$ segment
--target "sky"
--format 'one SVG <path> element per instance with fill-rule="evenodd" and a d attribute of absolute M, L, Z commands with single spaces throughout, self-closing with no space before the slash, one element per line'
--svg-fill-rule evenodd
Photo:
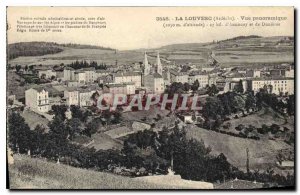
<path fill-rule="evenodd" d="M 7 7 L 7 20 L 8 24 L 7 39 L 8 43 L 35 41 L 42 41 L 62 43 L 71 43 L 95 45 L 114 48 L 121 50 L 136 49 L 143 48 L 147 49 L 160 47 L 166 45 L 180 43 L 193 43 L 210 42 L 214 40 L 221 40 L 243 35 L 276 36 L 294 36 L 294 11 L 292 7 Z M 86 19 L 91 18 L 105 17 L 106 28 L 74 29 L 62 29 L 62 32 L 27 32 L 17 32 L 18 21 L 30 21 L 28 20 L 21 20 L 21 17 L 43 17 L 47 18 L 52 17 L 85 17 Z M 256 21 L 252 22 L 252 17 L 285 17 L 285 20 L 281 21 L 279 26 L 255 26 Z M 215 26 L 211 27 L 210 24 L 216 25 L 216 21 L 190 20 L 198 17 L 230 17 L 235 19 L 234 21 L 222 20 L 222 26 Z M 204 24 L 206 27 L 184 27 L 185 23 Z M 157 21 L 157 17 L 168 17 L 170 21 Z M 178 23 L 182 27 L 164 27 L 164 25 L 173 25 Z M 247 26 L 231 26 L 232 23 L 237 24 L 247 24 Z M 250 21 L 242 20 L 242 17 L 250 17 Z M 269 23 L 269 22 L 278 23 L 278 21 L 264 21 L 257 21 Z M 176 17 L 184 19 L 176 21 Z M 250 22 L 255 25 L 249 26 Z"/>

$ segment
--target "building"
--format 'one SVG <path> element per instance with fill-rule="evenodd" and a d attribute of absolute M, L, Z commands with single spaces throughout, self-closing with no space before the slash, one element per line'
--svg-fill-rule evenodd
<path fill-rule="evenodd" d="M 188 83 L 189 81 L 189 74 L 186 72 L 179 72 L 173 69 L 170 69 L 170 81 L 171 83 L 175 82 Z"/>
<path fill-rule="evenodd" d="M 256 93 L 261 89 L 265 87 L 266 86 L 269 91 L 270 89 L 270 92 L 278 95 L 282 93 L 285 94 L 294 94 L 294 79 L 292 78 L 276 77 L 278 78 L 263 78 L 253 79 L 251 84 L 252 90 Z"/>
<path fill-rule="evenodd" d="M 25 105 L 29 108 L 36 111 L 43 112 L 47 112 L 50 110 L 49 99 L 48 91 L 45 89 L 41 87 L 36 87 L 38 88 L 31 88 L 25 91 Z"/>
<path fill-rule="evenodd" d="M 158 94 L 164 93 L 165 87 L 165 80 L 163 77 L 163 70 L 162 65 L 160 59 L 159 53 L 157 53 L 156 66 L 156 70 L 153 66 L 151 71 L 151 66 L 149 65 L 146 53 L 145 52 L 144 65 L 143 84 L 147 92 L 147 93 L 151 93 Z M 152 70 L 155 69 L 154 71 Z"/>
<path fill-rule="evenodd" d="M 285 71 L 285 77 L 294 78 L 294 73 L 295 75 L 294 70 L 291 66 L 290 66 L 288 70 Z"/>
<path fill-rule="evenodd" d="M 208 84 L 209 86 L 209 77 L 208 73 L 204 72 L 196 71 L 190 73 L 188 78 L 189 84 L 193 84 L 197 79 L 199 83 L 199 88 L 205 88 Z"/>
<path fill-rule="evenodd" d="M 73 74 L 75 75 L 75 79 L 78 83 L 85 84 L 86 82 L 86 75 L 84 71 L 77 71 Z"/>
<path fill-rule="evenodd" d="M 103 89 L 104 93 L 118 94 L 122 94 L 129 95 L 135 94 L 135 92 L 136 88 L 135 83 L 130 82 L 132 83 L 116 83 L 108 84 L 104 85 Z"/>
<path fill-rule="evenodd" d="M 146 89 L 147 93 L 161 94 L 164 93 L 165 87 L 164 79 L 160 74 L 156 73 L 155 73 L 153 74 L 152 74 L 145 76 L 144 82 L 144 86 Z"/>
<path fill-rule="evenodd" d="M 208 85 L 210 86 L 215 85 L 216 85 L 216 84 L 218 77 L 216 76 L 209 75 Z"/>
<path fill-rule="evenodd" d="M 98 76 L 98 74 L 96 72 L 94 67 L 90 67 L 92 68 L 84 68 L 80 70 L 83 71 L 85 74 L 85 82 L 88 83 L 92 83 L 97 80 Z"/>
<path fill-rule="evenodd" d="M 112 71 L 106 70 L 99 69 L 99 70 L 94 71 L 96 72 L 96 74 L 97 78 L 109 75 L 111 72 Z"/>
<path fill-rule="evenodd" d="M 38 70 L 38 76 L 39 78 L 50 79 L 53 77 L 56 77 L 56 72 L 50 69 L 46 70 Z"/>
<path fill-rule="evenodd" d="M 142 85 L 142 77 L 141 73 L 137 72 L 120 72 L 122 73 L 118 73 L 114 74 L 114 83 L 118 84 L 127 83 L 134 83 L 135 87 L 141 87 Z"/>
<path fill-rule="evenodd" d="M 65 69 L 64 67 L 63 76 L 64 80 L 67 81 L 74 81 L 75 79 L 75 71 L 74 69 L 70 67 L 66 67 Z"/>
<path fill-rule="evenodd" d="M 65 91 L 64 92 L 64 97 L 66 100 L 66 105 L 70 106 L 73 105 L 79 105 L 79 94 L 78 90 L 74 89 L 70 89 L 72 88 L 69 89 Z"/>

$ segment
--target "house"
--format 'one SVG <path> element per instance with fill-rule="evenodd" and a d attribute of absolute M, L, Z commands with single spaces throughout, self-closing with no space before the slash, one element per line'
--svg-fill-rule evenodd
<path fill-rule="evenodd" d="M 163 77 L 160 74 L 156 73 L 152 73 L 154 74 L 146 75 L 144 78 L 144 86 L 146 89 L 147 93 L 161 94 L 164 93 L 165 88 L 164 85 L 164 81 Z"/>
<path fill-rule="evenodd" d="M 41 112 L 47 112 L 50 110 L 49 99 L 49 95 L 47 90 L 42 87 L 38 87 L 34 88 L 31 88 L 25 91 L 25 104 L 28 108 Z"/>
<path fill-rule="evenodd" d="M 85 87 L 77 88 L 78 92 L 79 100 L 79 106 L 81 107 L 92 106 L 94 102 L 93 103 L 92 96 L 95 92 L 102 93 L 101 89 L 97 86 L 96 85 L 92 85 L 88 87 Z"/>
<path fill-rule="evenodd" d="M 135 83 L 131 82 L 132 83 L 122 83 L 124 84 L 118 83 L 113 83 L 104 85 L 103 88 L 104 93 L 118 94 L 122 94 L 129 95 L 135 94 L 135 92 L 136 88 Z"/>
<path fill-rule="evenodd" d="M 185 123 L 186 123 L 190 124 L 194 122 L 193 117 L 194 119 L 193 114 L 185 113 L 181 114 L 179 114 L 178 117 Z"/>
<path fill-rule="evenodd" d="M 193 84 L 197 79 L 199 83 L 199 88 L 205 88 L 208 84 L 209 86 L 209 74 L 205 72 L 199 71 L 194 71 L 190 73 L 188 78 L 189 84 Z"/>
<path fill-rule="evenodd" d="M 68 90 L 64 91 L 64 98 L 66 99 L 66 103 L 68 106 L 75 105 L 79 105 L 79 91 L 75 89 L 69 88 Z"/>
<path fill-rule="evenodd" d="M 74 81 L 75 79 L 75 70 L 73 68 L 69 67 L 65 67 L 63 73 L 63 77 L 65 81 Z"/>
<path fill-rule="evenodd" d="M 282 93 L 285 94 L 294 94 L 294 78 L 276 77 L 272 77 L 274 78 L 257 78 L 252 80 L 251 82 L 251 86 L 252 90 L 256 93 L 265 86 L 267 86 L 271 93 L 277 94 L 278 95 Z"/>
<path fill-rule="evenodd" d="M 175 82 L 188 83 L 189 81 L 189 76 L 187 72 L 179 72 L 173 69 L 168 70 L 170 71 L 170 81 L 171 83 Z"/>
<path fill-rule="evenodd" d="M 78 83 L 85 84 L 87 82 L 86 79 L 86 75 L 84 71 L 75 71 L 74 76 L 75 74 L 75 79 Z"/>
<path fill-rule="evenodd" d="M 113 75 L 114 81 L 114 83 L 118 84 L 127 83 L 134 83 L 135 87 L 141 87 L 142 83 L 142 76 L 140 72 L 120 72 L 122 73 L 117 73 Z"/>
<path fill-rule="evenodd" d="M 97 78 L 104 76 L 106 76 L 110 74 L 112 72 L 108 70 L 96 70 Z"/>
<path fill-rule="evenodd" d="M 48 69 L 46 70 L 38 70 L 38 76 L 39 78 L 50 79 L 57 76 L 55 71 L 51 70 L 52 69 Z"/>
<path fill-rule="evenodd" d="M 94 67 L 89 67 L 91 68 L 84 68 L 80 70 L 83 71 L 85 75 L 85 83 L 92 83 L 97 80 L 98 76 L 96 72 Z"/>

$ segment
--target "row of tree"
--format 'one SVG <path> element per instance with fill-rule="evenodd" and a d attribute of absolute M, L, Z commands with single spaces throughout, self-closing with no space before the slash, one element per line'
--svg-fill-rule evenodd
<path fill-rule="evenodd" d="M 158 133 L 146 130 L 130 135 L 128 139 L 124 141 L 124 149 L 120 151 L 115 150 L 97 151 L 72 144 L 69 140 L 69 133 L 65 132 L 66 127 L 64 122 L 55 120 L 49 124 L 49 132 L 45 132 L 44 128 L 37 126 L 34 130 L 30 130 L 24 119 L 19 113 L 11 112 L 8 120 L 9 146 L 14 152 L 27 153 L 30 151 L 30 155 L 44 157 L 54 160 L 60 159 L 60 161 L 73 166 L 85 168 L 91 168 L 96 170 L 105 171 L 113 170 L 112 167 L 125 167 L 129 169 L 134 169 L 143 167 L 146 171 L 143 173 L 167 173 L 167 169 L 173 165 L 173 170 L 185 179 L 200 180 L 213 182 L 237 177 L 241 179 L 255 180 L 262 182 L 271 182 L 279 185 L 290 186 L 294 186 L 294 176 L 285 177 L 268 173 L 244 173 L 228 163 L 226 157 L 222 154 L 215 156 L 210 154 L 211 149 L 202 142 L 187 138 L 186 133 L 184 129 L 179 129 L 177 125 L 172 129 L 164 129 Z M 63 117 L 58 114 L 56 117 Z"/>
<path fill-rule="evenodd" d="M 69 66 L 76 70 L 78 69 L 87 68 L 94 67 L 96 69 L 106 70 L 107 69 L 107 65 L 104 63 L 99 64 L 95 61 L 88 62 L 84 60 L 82 61 L 80 61 L 76 60 L 76 61 L 71 63 L 70 65 L 69 63 Z"/>

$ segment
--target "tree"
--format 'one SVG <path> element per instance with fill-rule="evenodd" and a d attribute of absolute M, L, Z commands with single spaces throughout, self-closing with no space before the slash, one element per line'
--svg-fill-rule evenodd
<path fill-rule="evenodd" d="M 194 80 L 193 86 L 192 84 L 191 88 L 193 92 L 197 91 L 200 85 L 198 79 L 195 81 Z"/>
<path fill-rule="evenodd" d="M 242 80 L 240 80 L 236 86 L 235 84 L 234 91 L 238 93 L 243 93 L 244 91 Z"/>
<path fill-rule="evenodd" d="M 18 151 L 18 150 L 22 153 L 23 153 L 27 152 L 30 148 L 30 142 L 31 144 L 30 135 L 31 132 L 29 127 L 28 124 L 26 124 L 24 119 L 19 113 L 13 112 L 9 115 L 8 120 L 8 137 L 10 148 L 14 151 Z"/>
<path fill-rule="evenodd" d="M 49 121 L 48 127 L 49 125 L 50 133 L 53 134 L 55 136 L 59 137 L 63 139 L 65 139 L 67 138 L 69 134 L 69 130 L 67 128 L 61 115 L 56 115 L 50 123 Z"/>
<path fill-rule="evenodd" d="M 101 120 L 100 118 L 96 118 L 94 119 L 90 122 L 87 125 L 83 133 L 88 136 L 91 137 L 92 134 L 96 133 L 99 128 L 101 124 Z"/>
<path fill-rule="evenodd" d="M 248 112 L 249 110 L 249 109 L 257 107 L 256 106 L 256 100 L 253 94 L 251 93 L 247 93 L 245 103 L 245 107 Z"/>
<path fill-rule="evenodd" d="M 189 84 L 188 83 L 184 83 L 183 87 L 184 89 L 184 91 L 188 92 L 190 89 L 191 88 Z"/>
<path fill-rule="evenodd" d="M 287 103 L 287 113 L 290 115 L 294 115 L 295 111 L 295 97 L 294 95 L 290 95 L 288 98 Z"/>
<path fill-rule="evenodd" d="M 55 115 L 56 116 L 60 116 L 63 121 L 66 119 L 65 111 L 66 112 L 68 108 L 66 105 L 52 105 L 52 107 L 51 107 Z"/>
<path fill-rule="evenodd" d="M 206 100 L 206 102 L 203 107 L 203 115 L 206 119 L 207 118 L 217 119 L 217 115 L 222 116 L 224 115 L 224 108 L 220 100 L 216 97 L 207 97 Z"/>
<path fill-rule="evenodd" d="M 46 74 L 42 74 L 41 77 L 41 79 L 46 79 Z"/>
<path fill-rule="evenodd" d="M 213 85 L 212 83 L 212 85 L 208 87 L 207 92 L 207 93 L 209 96 L 213 96 L 217 94 L 219 91 L 214 83 Z"/>
<path fill-rule="evenodd" d="M 79 106 L 71 105 L 70 109 L 72 114 L 72 118 L 77 118 L 81 120 L 83 122 L 85 122 L 90 114 L 90 112 L 88 111 L 82 111 Z"/>
<path fill-rule="evenodd" d="M 83 125 L 79 118 L 73 118 L 67 121 L 67 127 L 69 128 L 67 128 L 69 132 L 69 136 L 71 140 L 76 136 L 74 135 L 79 135 L 83 130 L 82 124 Z"/>
<path fill-rule="evenodd" d="M 20 69 L 22 68 L 21 65 L 16 65 L 15 68 L 17 73 L 19 73 Z"/>

